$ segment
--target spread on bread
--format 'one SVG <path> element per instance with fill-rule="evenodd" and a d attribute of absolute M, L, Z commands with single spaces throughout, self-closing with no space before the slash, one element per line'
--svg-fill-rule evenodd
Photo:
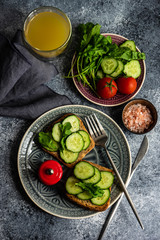
<path fill-rule="evenodd" d="M 39 142 L 43 149 L 44 150 L 55 157 L 65 165 L 72 168 L 75 164 L 85 157 L 85 155 L 93 149 L 95 145 L 94 141 L 89 134 L 82 121 L 78 116 L 71 114 L 66 114 L 56 121 L 52 123 L 46 131 L 42 132 L 39 133 Z"/>
<path fill-rule="evenodd" d="M 112 170 L 94 163 L 86 161 L 87 160 L 82 160 L 76 164 L 73 170 L 73 174 L 68 177 L 66 181 L 66 194 L 69 199 L 73 201 L 82 206 L 91 210 L 103 211 L 107 209 L 109 207 L 110 201 L 111 186 L 112 186 L 114 179 L 113 171 Z"/>

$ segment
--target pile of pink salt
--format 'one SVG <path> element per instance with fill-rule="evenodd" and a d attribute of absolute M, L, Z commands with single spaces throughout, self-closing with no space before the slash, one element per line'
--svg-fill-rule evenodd
<path fill-rule="evenodd" d="M 150 111 L 147 107 L 143 105 L 138 103 L 139 104 L 134 104 L 128 107 L 124 113 L 123 118 L 124 123 L 127 128 L 131 131 L 138 133 L 143 133 L 144 131 L 144 130 L 148 129 L 151 124 L 153 121 L 152 116 Z"/>

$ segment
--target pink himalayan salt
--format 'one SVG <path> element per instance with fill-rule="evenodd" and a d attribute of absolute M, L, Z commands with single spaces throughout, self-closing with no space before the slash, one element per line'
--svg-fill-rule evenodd
<path fill-rule="evenodd" d="M 127 110 L 125 111 L 123 119 L 124 123 L 129 130 L 135 132 L 141 133 L 145 131 L 144 130 L 149 128 L 149 127 L 153 121 L 152 116 L 150 111 L 147 107 L 143 105 L 138 103 L 139 104 L 134 104 L 127 108 Z"/>

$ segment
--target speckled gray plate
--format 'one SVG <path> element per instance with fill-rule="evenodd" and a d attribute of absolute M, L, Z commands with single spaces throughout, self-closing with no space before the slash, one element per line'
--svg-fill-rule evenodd
<path fill-rule="evenodd" d="M 130 173 L 131 167 L 131 158 L 130 149 L 126 138 L 119 126 L 107 115 L 93 108 L 79 105 L 70 105 L 56 108 L 44 114 L 37 119 L 33 123 L 26 132 L 20 144 L 18 155 L 18 170 L 21 182 L 27 194 L 35 204 L 45 211 L 53 215 L 64 218 L 85 218 L 97 214 L 97 212 L 84 209 L 69 201 L 64 194 L 64 184 L 66 176 L 70 170 L 63 166 L 63 176 L 60 182 L 52 186 L 46 186 L 39 181 L 37 174 L 40 164 L 46 160 L 53 159 L 53 157 L 40 149 L 37 143 L 37 134 L 41 131 L 51 122 L 57 119 L 66 113 L 73 113 L 79 116 L 83 120 L 85 116 L 95 113 L 105 129 L 108 135 L 107 147 L 121 175 L 124 182 L 126 183 Z M 105 152 L 102 148 L 97 146 L 85 157 L 85 159 L 102 165 L 108 167 L 110 167 L 109 161 Z M 120 190 L 116 183 L 118 179 L 115 179 L 112 189 L 111 196 L 111 205 L 117 200 L 120 194 Z"/>

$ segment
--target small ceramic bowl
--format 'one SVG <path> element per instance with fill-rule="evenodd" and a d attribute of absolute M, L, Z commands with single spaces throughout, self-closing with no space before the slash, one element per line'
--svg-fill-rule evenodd
<path fill-rule="evenodd" d="M 135 100 L 131 100 L 124 108 L 122 114 L 122 120 L 125 127 L 131 132 L 137 134 L 145 134 L 151 131 L 155 126 L 157 122 L 158 116 L 156 109 L 152 103 L 147 100 L 143 99 L 133 99 Z M 147 123 L 146 120 L 146 119 L 148 119 Z"/>

